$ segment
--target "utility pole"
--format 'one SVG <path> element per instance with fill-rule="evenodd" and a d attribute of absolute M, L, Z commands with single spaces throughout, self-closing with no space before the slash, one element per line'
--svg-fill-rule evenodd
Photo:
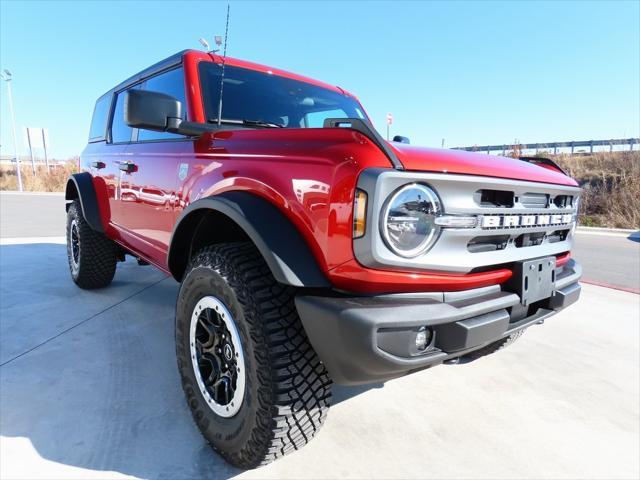
<path fill-rule="evenodd" d="M 14 154 L 16 165 L 16 172 L 18 187 L 18 191 L 23 191 L 23 187 L 21 175 L 20 164 L 18 153 L 17 137 L 16 133 L 14 113 L 13 107 L 11 85 L 12 75 L 9 70 L 5 69 L 1 74 L 0 72 L 0 78 L 6 81 L 7 85 L 8 99 L 9 109 L 11 118 L 12 126 L 12 132 L 14 148 Z"/>
<path fill-rule="evenodd" d="M 47 172 L 48 174 L 50 171 L 47 150 L 47 139 L 45 134 L 45 130 L 43 127 L 41 130 L 42 138 L 44 153 Z"/>
<path fill-rule="evenodd" d="M 31 138 L 31 133 L 30 128 L 27 128 L 27 137 L 30 156 L 32 166 L 32 170 L 33 176 L 36 176 L 36 172 L 35 161 L 32 143 Z"/>

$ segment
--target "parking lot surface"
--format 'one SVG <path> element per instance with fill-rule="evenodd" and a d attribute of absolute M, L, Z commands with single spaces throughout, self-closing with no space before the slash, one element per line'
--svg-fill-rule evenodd
<path fill-rule="evenodd" d="M 262 469 L 244 472 L 230 467 L 204 443 L 193 422 L 183 397 L 175 363 L 172 325 L 178 284 L 151 267 L 139 267 L 133 260 L 119 265 L 113 285 L 98 291 L 81 291 L 70 281 L 63 239 L 2 238 L 0 248 L 0 478 L 334 478 L 639 478 L 640 470 L 640 295 L 585 284 L 580 302 L 532 329 L 510 348 L 469 364 L 439 367 L 382 384 L 356 388 L 335 387 L 333 405 L 324 428 L 307 447 Z"/>

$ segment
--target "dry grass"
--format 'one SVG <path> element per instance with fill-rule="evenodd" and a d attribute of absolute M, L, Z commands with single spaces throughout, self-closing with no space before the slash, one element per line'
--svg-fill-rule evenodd
<path fill-rule="evenodd" d="M 596 153 L 592 155 L 558 155 L 553 159 L 573 177 L 578 181 L 583 190 L 580 208 L 582 225 L 637 229 L 640 225 L 640 151 L 630 152 Z"/>
<path fill-rule="evenodd" d="M 73 173 L 77 172 L 77 159 L 72 159 L 61 165 L 51 166 L 49 174 L 44 165 L 36 165 L 36 174 L 34 177 L 30 163 L 21 162 L 21 174 L 24 191 L 35 192 L 60 192 L 64 191 L 68 177 Z M 0 190 L 18 190 L 17 178 L 16 174 L 15 165 L 2 165 L 0 168 Z"/>
<path fill-rule="evenodd" d="M 534 156 L 550 158 L 556 162 L 574 178 L 578 181 L 583 190 L 580 206 L 580 224 L 586 226 L 636 229 L 640 228 L 640 151 L 599 152 L 592 154 L 578 154 L 574 155 L 566 154 L 555 155 L 547 151 L 541 151 Z M 517 139 L 506 156 L 517 157 L 521 156 L 521 149 Z"/>

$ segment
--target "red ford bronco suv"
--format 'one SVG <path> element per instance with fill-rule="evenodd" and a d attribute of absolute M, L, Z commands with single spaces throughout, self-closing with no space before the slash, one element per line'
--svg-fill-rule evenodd
<path fill-rule="evenodd" d="M 508 158 L 411 146 L 402 136 L 388 143 L 376 132 L 359 101 L 343 89 L 269 67 L 197 51 L 183 51 L 133 76 L 97 99 L 88 143 L 81 157 L 81 172 L 72 176 L 67 183 L 67 252 L 72 279 L 81 288 L 103 288 L 113 280 L 117 262 L 129 255 L 153 265 L 181 282 L 176 309 L 176 355 L 184 392 L 197 425 L 208 442 L 232 465 L 248 468 L 267 463 L 306 444 L 322 426 L 330 403 L 332 382 L 350 385 L 383 381 L 436 365 L 474 359 L 505 347 L 530 327 L 579 299 L 581 267 L 570 257 L 580 192 L 575 181 L 549 160 Z"/>

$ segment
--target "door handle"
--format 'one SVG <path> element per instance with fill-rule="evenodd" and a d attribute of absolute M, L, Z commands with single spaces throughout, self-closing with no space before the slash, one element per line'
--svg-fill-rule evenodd
<path fill-rule="evenodd" d="M 137 165 L 127 162 L 121 162 L 119 165 L 119 169 L 127 173 L 133 173 L 137 171 Z"/>
<path fill-rule="evenodd" d="M 101 169 L 106 167 L 106 165 L 104 162 L 100 161 L 95 161 L 97 162 L 92 162 L 91 165 L 92 168 Z"/>

